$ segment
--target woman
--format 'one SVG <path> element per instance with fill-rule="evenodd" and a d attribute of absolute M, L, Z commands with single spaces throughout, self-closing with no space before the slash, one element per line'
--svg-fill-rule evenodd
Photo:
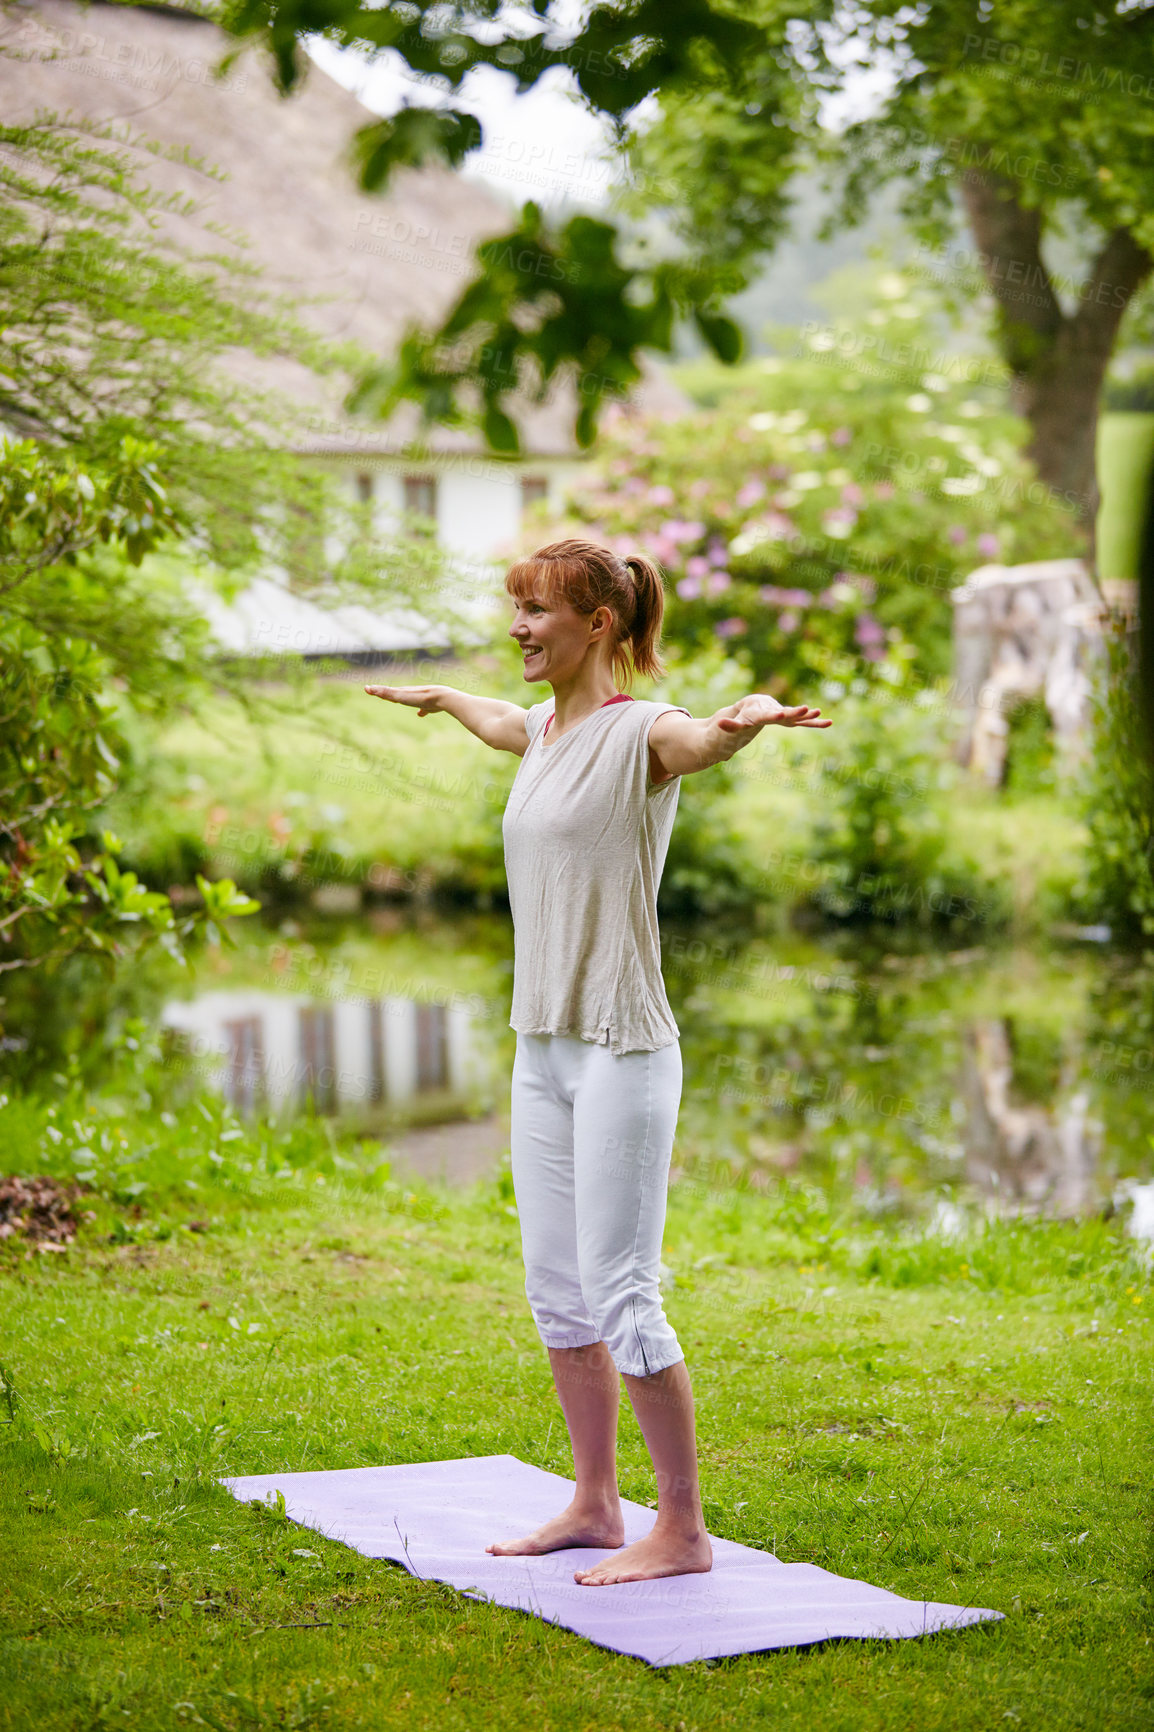
<path fill-rule="evenodd" d="M 548 1354 L 572 1445 L 577 1490 L 568 1508 L 524 1539 L 489 1545 L 492 1554 L 537 1554 L 568 1547 L 622 1548 L 625 1534 L 615 1471 L 620 1373 L 657 1473 L 658 1511 L 650 1534 L 574 1577 L 589 1586 L 710 1570 L 712 1557 L 700 1502 L 692 1390 L 682 1351 L 664 1312 L 658 1283 L 667 1181 L 682 1084 L 680 1041 L 661 977 L 656 899 L 683 776 L 731 757 L 769 724 L 828 728 L 819 711 L 754 693 L 701 720 L 674 704 L 634 699 L 620 689 L 636 675 L 659 677 L 663 671 L 657 651 L 664 604 L 661 576 L 648 559 L 620 557 L 588 541 L 566 539 L 513 564 L 505 585 L 516 606 L 509 632 L 523 654 L 525 683 L 548 685 L 554 696 L 529 708 L 438 686 L 366 687 L 370 695 L 453 716 L 488 745 L 520 757 L 502 828 L 516 947 L 510 1024 L 517 1032 L 511 1094 L 511 1153 L 531 1312 Z"/>

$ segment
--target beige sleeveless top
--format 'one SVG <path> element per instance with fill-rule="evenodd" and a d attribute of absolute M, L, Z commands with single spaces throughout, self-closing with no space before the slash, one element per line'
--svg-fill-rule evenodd
<path fill-rule="evenodd" d="M 679 797 L 680 776 L 654 786 L 649 775 L 648 732 L 659 715 L 683 706 L 643 700 L 609 701 L 555 739 L 543 732 L 555 705 L 552 697 L 525 712 L 530 745 L 521 759 L 503 817 L 504 853 L 514 931 L 514 978 L 510 1026 L 522 1033 L 573 1034 L 619 1053 L 656 1050 L 680 1038 L 662 979 L 656 901 Z"/>

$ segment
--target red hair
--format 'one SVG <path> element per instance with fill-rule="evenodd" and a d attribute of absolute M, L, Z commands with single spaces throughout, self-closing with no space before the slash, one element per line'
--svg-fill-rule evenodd
<path fill-rule="evenodd" d="M 664 610 L 664 587 L 659 567 L 640 554 L 623 559 L 609 549 L 576 537 L 549 544 L 512 564 L 505 579 L 506 592 L 519 601 L 540 592 L 549 606 L 566 601 L 578 614 L 591 615 L 600 607 L 609 607 L 614 619 L 612 658 L 613 675 L 618 689 L 627 689 L 635 674 L 659 679 L 665 670 L 657 649 Z"/>

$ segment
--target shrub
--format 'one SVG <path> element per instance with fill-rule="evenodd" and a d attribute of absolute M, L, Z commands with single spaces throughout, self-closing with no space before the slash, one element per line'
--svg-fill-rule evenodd
<path fill-rule="evenodd" d="M 1134 939 L 1154 934 L 1154 782 L 1139 702 L 1136 669 L 1125 634 L 1120 627 L 1105 638 L 1106 653 L 1091 704 L 1091 746 L 1081 774 L 1078 791 L 1089 836 L 1083 876 L 1074 893 L 1075 907 L 1083 918 L 1108 923 L 1116 937 Z"/>
<path fill-rule="evenodd" d="M 749 363 L 715 404 L 675 421 L 608 420 L 597 465 L 572 494 L 570 524 L 624 553 L 647 552 L 671 575 L 666 637 L 691 649 L 720 639 L 776 697 L 803 689 L 838 660 L 837 677 L 883 680 L 892 662 L 908 652 L 925 680 L 949 674 L 952 631 L 949 593 L 975 566 L 993 559 L 1009 563 L 1082 550 L 1070 500 L 1056 497 L 1021 456 L 1025 425 L 1004 410 L 1004 390 L 924 371 L 916 356 L 933 351 L 916 289 L 892 272 L 882 274 L 861 328 L 861 346 L 841 354 L 828 331 L 811 334 L 808 352 Z M 884 336 L 893 355 L 912 354 L 869 372 L 860 361 Z"/>
<path fill-rule="evenodd" d="M 823 914 L 838 920 L 867 920 L 955 929 L 976 922 L 1000 924 L 1008 917 L 1003 893 L 987 881 L 973 859 L 952 852 L 940 798 L 957 777 L 956 767 L 945 758 L 938 722 L 928 703 L 909 702 L 896 693 L 883 698 L 848 698 L 838 709 L 838 748 L 816 762 L 821 781 L 810 854 L 817 865 L 827 867 L 812 895 Z"/>

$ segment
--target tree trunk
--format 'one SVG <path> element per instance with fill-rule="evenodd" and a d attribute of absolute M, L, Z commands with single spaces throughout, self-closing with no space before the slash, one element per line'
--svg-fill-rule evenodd
<path fill-rule="evenodd" d="M 1030 424 L 1032 434 L 1025 453 L 1034 461 L 1039 475 L 1074 512 L 1087 535 L 1090 562 L 1094 559 L 1094 525 L 1100 499 L 1096 475 L 1095 452 L 1099 395 L 1123 316 L 1131 298 L 1154 268 L 1154 260 L 1122 227 L 1109 234 L 1086 281 L 1079 286 L 1079 307 L 1066 315 L 1041 255 L 1042 212 L 1021 205 L 1013 181 L 987 169 L 969 168 L 958 178 L 962 198 L 989 288 L 997 304 L 997 341 L 1013 376 L 1012 405 Z"/>

